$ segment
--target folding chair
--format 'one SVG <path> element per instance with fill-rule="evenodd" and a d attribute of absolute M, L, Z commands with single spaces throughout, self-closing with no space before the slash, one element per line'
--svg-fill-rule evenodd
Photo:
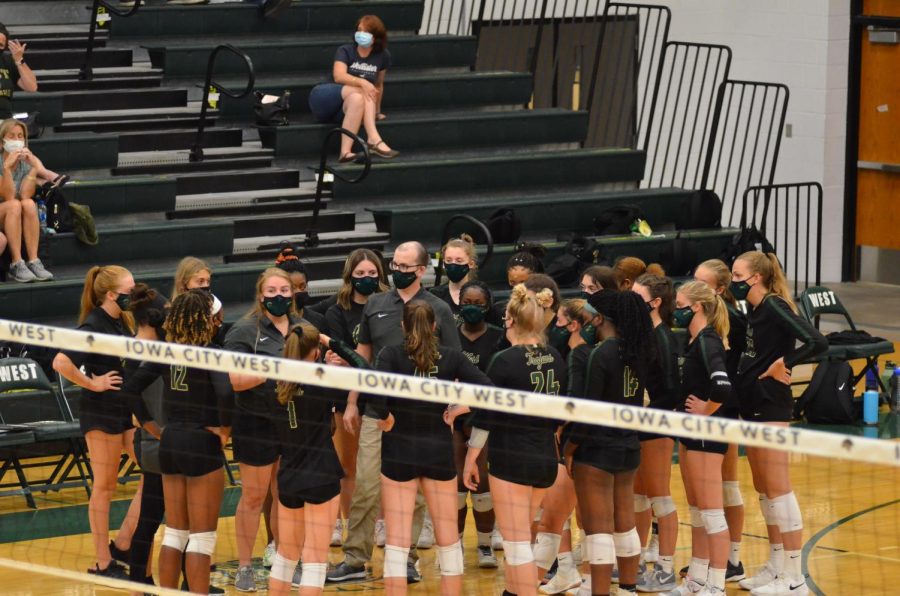
<path fill-rule="evenodd" d="M 20 426 L 2 424 L 2 415 L 0 415 L 0 463 L 0 490 L 0 496 L 7 496 L 20 495 L 25 497 L 28 508 L 37 509 L 33 495 L 19 458 L 19 448 L 26 446 L 34 445 L 35 441 L 33 432 Z M 3 478 L 10 469 L 14 470 L 18 481 L 14 483 L 2 483 Z"/>
<path fill-rule="evenodd" d="M 826 353 L 821 356 L 819 360 L 833 360 L 846 361 L 863 359 L 866 363 L 864 367 L 853 379 L 854 386 L 863 378 L 870 369 L 874 370 L 879 356 L 894 353 L 893 343 L 885 340 L 877 342 L 835 345 L 830 345 Z M 812 286 L 803 291 L 800 297 L 801 307 L 808 320 L 818 327 L 820 315 L 836 315 L 844 318 L 851 331 L 858 331 L 850 315 L 834 292 L 826 287 L 820 286 Z M 887 393 L 887 389 L 879 376 L 874 375 L 883 393 Z"/>

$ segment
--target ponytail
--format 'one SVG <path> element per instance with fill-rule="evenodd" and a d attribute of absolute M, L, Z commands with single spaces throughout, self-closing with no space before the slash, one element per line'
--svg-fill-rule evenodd
<path fill-rule="evenodd" d="M 708 319 L 720 337 L 726 350 L 730 349 L 729 348 L 728 336 L 730 331 L 730 322 L 727 305 L 720 295 L 715 296 L 712 315 Z"/>
<path fill-rule="evenodd" d="M 750 251 L 742 254 L 736 259 L 746 262 L 752 274 L 759 274 L 764 287 L 771 293 L 781 297 L 789 306 L 794 313 L 799 313 L 790 291 L 786 277 L 775 253 L 764 253 L 757 251 Z"/>
<path fill-rule="evenodd" d="M 285 342 L 282 354 L 283 358 L 298 360 L 302 360 L 319 345 L 319 331 L 311 324 L 304 322 L 292 327 Z M 276 394 L 279 404 L 285 406 L 296 393 L 300 385 L 297 383 L 278 381 Z"/>
<path fill-rule="evenodd" d="M 78 322 L 79 325 L 83 324 L 88 315 L 95 307 L 99 306 L 99 303 L 95 303 L 94 286 L 98 275 L 102 267 L 96 266 L 92 266 L 88 271 L 86 275 L 80 302 L 80 310 Z"/>
<path fill-rule="evenodd" d="M 690 281 L 678 287 L 678 293 L 682 294 L 692 304 L 700 304 L 708 324 L 712 326 L 720 337 L 726 349 L 729 349 L 728 338 L 730 330 L 730 321 L 726 303 L 713 289 L 703 282 L 697 281 Z"/>
<path fill-rule="evenodd" d="M 83 323 L 92 310 L 102 305 L 108 292 L 115 292 L 119 286 L 123 278 L 132 274 L 123 267 L 116 265 L 92 266 L 87 273 L 85 279 L 80 303 L 79 326 Z M 134 332 L 134 318 L 130 312 L 125 311 L 121 312 L 121 320 L 127 330 Z"/>
<path fill-rule="evenodd" d="M 435 315 L 431 305 L 422 300 L 412 300 L 405 305 L 403 311 L 403 323 L 405 335 L 405 348 L 408 356 L 415 364 L 418 371 L 426 376 L 439 359 L 438 344 L 434 331 Z"/>

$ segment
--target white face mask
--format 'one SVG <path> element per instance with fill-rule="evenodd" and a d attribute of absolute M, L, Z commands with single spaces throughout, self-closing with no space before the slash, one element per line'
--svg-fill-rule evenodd
<path fill-rule="evenodd" d="M 4 139 L 3 143 L 4 151 L 9 153 L 11 152 L 20 151 L 25 148 L 25 142 L 22 140 L 16 140 Z"/>

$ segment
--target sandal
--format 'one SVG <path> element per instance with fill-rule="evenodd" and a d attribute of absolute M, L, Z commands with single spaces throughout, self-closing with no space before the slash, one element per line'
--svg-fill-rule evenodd
<path fill-rule="evenodd" d="M 347 152 L 339 158 L 339 163 L 354 163 L 360 160 L 362 156 L 362 153 L 351 152 Z"/>
<path fill-rule="evenodd" d="M 379 148 L 379 146 L 385 144 L 383 139 L 375 143 L 369 143 L 368 146 L 369 150 L 379 156 L 385 159 L 392 159 L 398 156 L 400 153 L 399 151 L 391 149 L 388 150 Z"/>

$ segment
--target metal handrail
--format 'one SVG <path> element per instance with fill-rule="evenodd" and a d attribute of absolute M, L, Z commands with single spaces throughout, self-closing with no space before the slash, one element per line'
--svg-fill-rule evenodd
<path fill-rule="evenodd" d="M 330 129 L 325 136 L 322 143 L 312 218 L 310 226 L 306 233 L 304 247 L 313 248 L 319 246 L 318 222 L 326 171 L 336 178 L 350 184 L 360 183 L 368 174 L 371 168 L 371 156 L 367 143 L 356 134 L 341 127 Z M 327 165 L 331 138 L 335 135 L 344 135 L 349 137 L 361 146 L 364 158 L 362 171 L 355 179 L 343 175 Z"/>
<path fill-rule="evenodd" d="M 485 253 L 479 261 L 478 266 L 479 269 L 483 268 L 489 261 L 493 254 L 494 248 L 494 244 L 492 235 L 486 225 L 481 221 L 467 214 L 456 214 L 447 221 L 444 227 L 442 234 L 441 247 L 445 246 L 450 239 L 450 229 L 452 224 L 456 221 L 463 220 L 473 224 L 481 231 L 484 236 L 487 243 L 487 248 Z M 444 269 L 443 258 L 441 254 L 435 269 L 435 287 L 440 285 Z"/>
<path fill-rule="evenodd" d="M 190 158 L 192 162 L 200 161 L 204 159 L 202 144 L 202 138 L 205 128 L 210 90 L 213 85 L 218 93 L 236 99 L 247 96 L 252 92 L 255 81 L 255 72 L 251 58 L 243 51 L 230 44 L 222 44 L 213 49 L 209 57 L 204 87 L 204 91 L 196 140 L 191 149 Z M 245 62 L 248 72 L 248 82 L 246 88 L 238 93 L 232 91 L 217 82 L 212 81 L 212 77 L 216 59 L 221 50 L 226 50 L 238 56 Z"/>
<path fill-rule="evenodd" d="M 92 57 L 97 25 L 97 18 L 99 7 L 102 6 L 110 13 L 119 17 L 129 17 L 137 12 L 141 4 L 140 0 L 136 0 L 131 8 L 127 11 L 123 11 L 110 4 L 105 0 L 93 0 L 90 26 L 87 49 L 86 50 L 85 61 L 79 73 L 79 80 L 88 81 L 93 80 Z"/>

